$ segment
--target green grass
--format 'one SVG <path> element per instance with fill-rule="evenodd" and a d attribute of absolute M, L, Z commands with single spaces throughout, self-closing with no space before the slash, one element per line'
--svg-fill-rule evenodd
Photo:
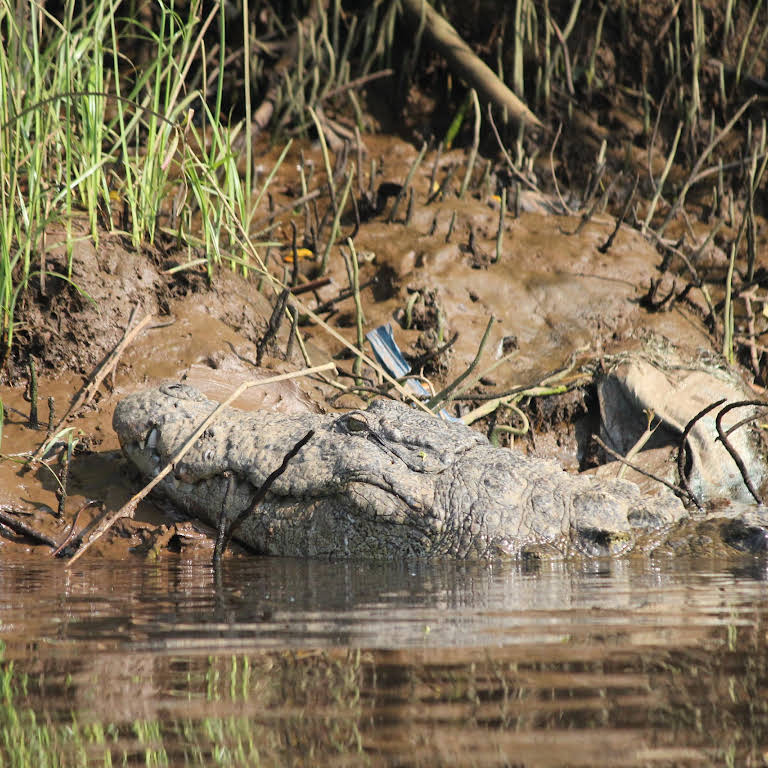
<path fill-rule="evenodd" d="M 332 100 L 337 109 L 347 107 L 362 130 L 363 112 L 351 81 L 393 63 L 400 54 L 397 3 L 380 0 L 355 13 L 332 0 L 323 14 L 305 3 L 292 18 L 270 12 L 255 25 L 245 3 L 228 19 L 221 6 L 204 7 L 201 0 L 177 6 L 173 0 L 157 0 L 149 28 L 117 0 L 65 1 L 58 17 L 34 0 L 8 0 L 0 6 L 0 215 L 0 369 L 9 357 L 20 299 L 40 281 L 64 279 L 73 284 L 75 232 L 85 221 L 89 238 L 97 245 L 105 232 L 118 233 L 123 226 L 135 250 L 150 244 L 172 244 L 187 258 L 176 269 L 205 267 L 210 280 L 221 266 L 264 274 L 260 251 L 273 241 L 270 228 L 254 232 L 254 222 L 263 221 L 266 194 L 287 157 L 290 136 L 316 134 L 320 138 L 332 212 L 330 234 L 318 246 L 320 274 L 338 249 L 339 221 L 352 181 L 351 171 L 336 187 L 325 133 L 334 129 L 321 111 Z M 724 64 L 711 82 L 705 82 L 705 62 L 720 53 L 736 83 L 744 82 L 758 64 L 758 53 L 768 34 L 763 6 L 727 3 L 725 28 L 717 32 L 698 2 L 686 3 L 659 33 L 657 71 L 665 74 L 666 95 L 651 81 L 616 84 L 630 113 L 634 104 L 648 131 L 653 111 L 660 113 L 653 139 L 670 160 L 661 177 L 652 180 L 653 200 L 643 224 L 649 228 L 660 205 L 671 211 L 658 234 L 681 205 L 706 160 L 717 164 L 716 145 L 748 113 L 725 84 Z M 550 5 L 518 0 L 502 10 L 505 39 L 499 38 L 490 55 L 521 96 L 556 119 L 582 109 L 606 86 L 600 49 L 628 29 L 631 8 L 623 3 L 602 3 L 598 18 L 578 2 L 555 20 Z M 255 104 L 250 102 L 252 93 L 270 94 L 273 112 L 268 128 L 285 149 L 267 176 L 256 177 L 253 152 Z M 514 145 L 515 170 L 529 175 L 543 143 L 507 129 L 504 142 Z M 270 80 L 274 60 L 260 51 L 274 40 L 284 38 L 298 29 L 292 65 Z M 405 52 L 405 79 L 419 77 L 419 65 L 429 62 L 421 28 L 414 31 L 413 50 Z M 674 187 L 667 176 L 673 162 L 695 170 L 681 187 Z M 53 239 L 65 242 L 66 263 L 52 266 L 45 257 Z M 475 118 L 473 147 L 477 147 L 481 111 L 468 94 L 464 111 L 473 103 Z M 241 63 L 242 80 L 234 86 L 226 76 L 234 61 Z M 461 111 L 449 132 L 469 133 Z M 242 31 L 243 48 L 232 51 L 230 37 Z M 465 96 L 449 79 L 445 92 Z M 237 170 L 240 155 L 245 157 L 244 173 Z M 302 166 L 301 188 L 310 186 Z M 232 104 L 244 105 L 233 120 Z M 630 68 L 620 67 L 617 75 L 626 78 Z M 466 190 L 471 168 L 460 188 Z M 734 173 L 727 183 L 741 183 Z"/>
<path fill-rule="evenodd" d="M 223 111 L 227 54 L 227 19 L 218 4 L 204 18 L 201 0 L 176 8 L 173 1 L 158 0 L 152 29 L 126 17 L 127 7 L 114 0 L 78 4 L 68 0 L 57 18 L 34 0 L 13 0 L 0 5 L 0 172 L 0 368 L 6 363 L 13 340 L 16 306 L 35 278 L 73 278 L 73 224 L 86 220 L 90 237 L 97 246 L 102 233 L 125 227 L 135 249 L 154 243 L 163 231 L 187 249 L 189 265 L 206 264 L 209 276 L 224 262 L 247 271 L 264 269 L 254 255 L 264 243 L 250 228 L 289 146 L 263 182 L 252 185 L 251 104 L 247 97 L 244 121 L 232 124 Z M 310 124 L 307 109 L 319 105 L 331 90 L 343 87 L 353 73 L 349 58 L 354 43 L 365 54 L 364 66 L 371 67 L 380 58 L 371 35 L 384 8 L 378 3 L 348 27 L 343 26 L 340 0 L 334 0 L 328 15 L 301 35 L 303 65 L 282 79 L 275 98 L 275 120 L 301 132 Z M 45 261 L 50 233 L 66 243 L 67 266 L 56 276 Z M 235 139 L 245 133 L 247 166 L 243 177 L 237 171 Z M 261 74 L 258 57 L 244 56 L 246 78 Z M 218 27 L 218 49 L 211 50 L 210 39 Z M 129 57 L 143 51 L 141 66 Z M 342 46 L 342 26 L 348 35 Z"/>

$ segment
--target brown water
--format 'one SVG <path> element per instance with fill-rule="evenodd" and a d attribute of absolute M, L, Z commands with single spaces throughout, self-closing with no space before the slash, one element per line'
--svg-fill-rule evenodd
<path fill-rule="evenodd" d="M 655 566 L 636 561 L 591 562 L 583 565 L 548 564 L 531 570 L 515 564 L 416 563 L 393 565 L 240 558 L 225 562 L 218 585 L 210 566 L 198 561 L 90 560 L 66 570 L 62 563 L 25 558 L 4 561 L 0 569 L 0 635 L 5 651 L 0 667 L 0 765 L 402 765 L 524 765 L 528 766 L 763 765 L 768 761 L 768 568 L 763 560 L 716 562 L 667 561 Z"/>

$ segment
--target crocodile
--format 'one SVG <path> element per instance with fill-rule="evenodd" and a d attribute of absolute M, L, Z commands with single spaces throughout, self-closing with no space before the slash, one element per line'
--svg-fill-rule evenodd
<path fill-rule="evenodd" d="M 630 481 L 568 474 L 554 461 L 527 456 L 518 451 L 494 446 L 482 435 L 462 424 L 444 421 L 392 400 L 376 399 L 366 409 L 340 414 L 248 412 L 224 408 L 157 488 L 183 510 L 216 526 L 222 514 L 232 520 L 251 505 L 255 492 L 288 452 L 311 428 L 315 434 L 276 479 L 262 502 L 248 513 L 236 537 L 257 553 L 283 556 L 388 559 L 415 557 L 487 558 L 536 556 L 615 555 L 632 550 L 640 541 L 656 540 L 688 518 L 688 512 L 676 496 L 648 496 Z M 118 403 L 112 420 L 124 454 L 148 478 L 155 477 L 218 404 L 186 384 L 173 384 L 127 396 Z M 737 549 L 765 550 L 765 526 L 731 520 L 726 527 Z"/>

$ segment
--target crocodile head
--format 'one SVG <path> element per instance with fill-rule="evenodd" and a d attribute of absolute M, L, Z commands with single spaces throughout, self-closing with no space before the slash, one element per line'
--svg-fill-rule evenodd
<path fill-rule="evenodd" d="M 448 423 L 392 401 L 376 400 L 365 410 L 339 415 L 252 413 L 224 408 L 158 488 L 180 507 L 215 524 L 222 513 L 232 518 L 250 505 L 253 495 L 294 444 L 312 428 L 315 433 L 272 486 L 263 503 L 249 513 L 237 536 L 259 552 L 284 555 L 377 558 L 420 556 L 485 557 L 533 552 L 611 554 L 630 547 L 638 530 L 664 526 L 685 514 L 681 505 L 643 500 L 635 484 L 568 475 L 556 464 L 492 446 L 484 437 L 461 424 Z M 149 479 L 158 473 L 217 405 L 189 386 L 173 385 L 128 396 L 117 405 L 113 423 L 125 454 Z"/>

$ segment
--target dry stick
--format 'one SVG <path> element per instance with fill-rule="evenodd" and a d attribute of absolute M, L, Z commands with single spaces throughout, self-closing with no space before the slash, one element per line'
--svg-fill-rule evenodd
<path fill-rule="evenodd" d="M 550 163 L 550 169 L 556 193 L 559 201 L 564 210 L 571 214 L 575 213 L 566 203 L 561 194 L 554 167 L 554 154 L 556 146 L 561 134 L 562 128 L 562 123 L 559 123 L 557 131 L 551 146 L 549 155 Z M 519 216 L 519 211 L 516 215 Z"/>
<path fill-rule="evenodd" d="M 678 479 L 681 487 L 687 494 L 689 499 L 699 510 L 703 509 L 702 505 L 691 489 L 687 481 L 685 474 L 685 464 L 687 452 L 687 439 L 690 432 L 695 424 L 708 413 L 723 404 L 727 398 L 722 398 L 699 411 L 686 425 L 682 434 L 678 451 L 677 463 Z"/>
<path fill-rule="evenodd" d="M 470 48 L 451 25 L 424 0 L 402 0 L 401 5 L 404 11 L 416 25 L 423 20 L 425 38 L 447 61 L 450 68 L 480 93 L 484 100 L 492 102 L 502 109 L 506 109 L 509 116 L 517 122 L 526 122 L 538 127 L 543 127 L 541 122 L 528 108 Z"/>
<path fill-rule="evenodd" d="M 450 168 L 437 190 L 436 190 L 430 194 L 427 200 L 427 204 L 430 204 L 437 199 L 442 199 L 458 168 L 458 165 L 452 165 Z"/>
<path fill-rule="evenodd" d="M 350 251 L 350 258 L 351 264 L 348 263 L 346 254 L 342 251 L 349 274 L 349 278 L 354 298 L 358 349 L 362 351 L 364 344 L 364 338 L 363 325 L 365 321 L 360 295 L 359 274 L 359 265 L 357 256 L 352 239 L 347 237 L 347 245 Z M 362 366 L 362 360 L 358 354 L 353 364 L 353 373 L 356 385 L 361 385 L 362 381 L 360 377 Z"/>
<path fill-rule="evenodd" d="M 516 178 L 524 183 L 533 191 L 540 191 L 529 179 L 516 168 L 508 152 L 503 143 L 492 115 L 491 105 L 489 103 L 487 110 L 489 121 L 493 132 L 500 150 L 510 170 Z"/>
<path fill-rule="evenodd" d="M 184 444 L 180 450 L 152 480 L 117 511 L 106 516 L 83 545 L 68 562 L 67 568 L 73 563 L 121 517 L 133 517 L 138 503 L 146 497 L 171 471 L 174 467 L 192 447 L 200 436 L 223 410 L 239 397 L 243 392 L 252 387 L 265 385 L 335 369 L 333 361 L 321 365 L 295 372 L 280 375 L 257 381 L 247 381 L 242 384 L 225 400 L 216 407 L 202 422 Z"/>
<path fill-rule="evenodd" d="M 605 442 L 596 434 L 592 437 L 605 451 L 619 461 L 635 471 L 653 480 L 662 484 L 668 488 L 679 498 L 685 502 L 688 497 L 685 490 L 645 470 L 629 461 L 605 444 Z"/>
<path fill-rule="evenodd" d="M 651 427 L 652 421 L 655 415 L 652 411 L 649 411 L 648 426 L 635 443 L 626 454 L 625 459 L 628 461 L 632 460 L 642 449 L 661 425 L 663 423 L 659 420 L 655 427 Z M 624 464 L 619 470 L 617 474 L 617 479 L 623 479 L 628 465 Z"/>
<path fill-rule="evenodd" d="M 438 145 L 435 155 L 427 192 L 427 201 L 428 203 L 435 186 L 437 173 L 440 159 L 441 159 L 443 148 L 443 142 L 441 141 Z"/>
<path fill-rule="evenodd" d="M 722 427 L 722 419 L 728 412 L 736 408 L 757 406 L 764 407 L 768 406 L 767 402 L 756 400 L 746 400 L 729 404 L 719 411 L 716 418 L 716 428 L 721 441 L 735 463 L 742 477 L 744 483 L 752 496 L 759 505 L 763 503 L 754 486 L 750 478 L 746 467 L 742 459 L 730 443 L 727 436 Z"/>
<path fill-rule="evenodd" d="M 101 364 L 94 374 L 91 381 L 75 400 L 59 421 L 56 429 L 58 429 L 69 416 L 92 400 L 106 376 L 115 368 L 120 358 L 127 347 L 153 319 L 152 315 L 148 314 L 134 327 L 126 330 L 122 338 Z"/>
<path fill-rule="evenodd" d="M 319 313 L 328 312 L 334 310 L 334 305 L 351 297 L 353 294 L 352 289 L 347 288 L 340 290 L 337 296 L 322 303 L 316 306 L 314 310 L 315 313 Z M 360 284 L 360 289 L 362 290 L 375 283 L 375 279 L 372 279 Z"/>
<path fill-rule="evenodd" d="M 73 518 L 72 522 L 68 531 L 61 543 L 57 546 L 51 554 L 52 557 L 56 557 L 74 540 L 76 532 L 76 525 L 80 515 L 87 507 L 92 506 L 99 505 L 103 502 L 96 500 L 89 500 L 78 509 Z"/>
<path fill-rule="evenodd" d="M 250 504 L 246 509 L 242 510 L 227 529 L 223 523 L 226 519 L 223 504 L 218 529 L 212 564 L 215 569 L 220 563 L 221 558 L 233 535 L 243 523 L 256 509 L 266 496 L 270 488 L 276 479 L 285 472 L 289 463 L 297 454 L 300 450 L 314 435 L 314 430 L 309 430 L 285 455 L 279 467 L 268 476 L 256 492 Z M 228 484 L 225 500 L 230 493 L 232 482 L 232 476 Z"/>
<path fill-rule="evenodd" d="M 500 261 L 503 245 L 504 221 L 506 213 L 507 201 L 507 188 L 503 186 L 501 196 L 499 214 L 499 219 L 496 239 L 495 256 L 492 263 L 497 263 Z"/>
<path fill-rule="evenodd" d="M 717 165 L 701 171 L 692 181 L 693 185 L 713 175 L 719 175 L 724 171 L 735 169 L 743 167 L 749 162 L 751 162 L 751 158 L 738 160 L 723 164 L 721 159 Z M 768 153 L 758 153 L 755 157 L 759 160 L 768 161 Z M 722 192 L 718 191 L 718 197 L 722 199 Z M 719 181 L 717 186 L 722 186 Z M 759 179 L 760 174 L 757 175 Z"/>
<path fill-rule="evenodd" d="M 495 319 L 491 316 L 479 345 L 477 352 L 474 359 L 465 371 L 436 395 L 428 400 L 426 404 L 427 408 L 432 409 L 444 401 L 450 401 L 450 395 L 466 378 L 470 376 L 477 366 L 481 357 Z"/>
<path fill-rule="evenodd" d="M 732 426 L 725 432 L 726 436 L 730 436 L 734 432 L 741 427 L 759 418 L 759 414 L 754 414 L 751 416 L 746 417 L 738 422 Z M 767 405 L 764 402 L 763 405 Z"/>
<path fill-rule="evenodd" d="M 36 369 L 34 358 L 28 357 L 29 377 L 30 409 L 28 423 L 29 428 L 37 430 L 39 426 L 37 401 L 38 399 L 38 391 Z"/>
<path fill-rule="evenodd" d="M 295 295 L 299 295 L 307 292 L 314 291 L 331 283 L 331 278 L 326 276 L 327 277 L 318 278 L 290 288 L 291 294 Z"/>
<path fill-rule="evenodd" d="M 419 152 L 410 169 L 404 183 L 401 187 L 393 204 L 389 215 L 386 222 L 391 224 L 394 220 L 400 203 L 407 190 L 410 186 L 416 172 L 422 161 L 427 149 L 427 142 L 423 142 Z"/>
<path fill-rule="evenodd" d="M 638 174 L 630 191 L 627 195 L 624 206 L 620 215 L 617 219 L 613 230 L 604 244 L 598 246 L 598 251 L 603 254 L 607 253 L 611 246 L 618 232 L 628 213 L 639 183 L 639 174 Z"/>
<path fill-rule="evenodd" d="M 361 76 L 331 90 L 325 93 L 319 100 L 321 102 L 325 101 L 333 97 L 349 90 L 354 90 L 372 81 L 385 77 L 391 76 L 395 71 L 391 69 L 384 69 L 376 72 Z"/>
<path fill-rule="evenodd" d="M 732 129 L 735 124 L 743 114 L 757 99 L 757 95 L 752 95 L 739 109 L 735 114 L 705 149 L 697 160 L 681 190 L 677 198 L 671 207 L 666 217 L 659 230 L 661 236 L 670 222 L 680 206 L 684 203 L 687 193 L 705 161 L 716 147 Z"/>
<path fill-rule="evenodd" d="M 471 95 L 474 111 L 474 118 L 473 141 L 464 178 L 459 191 L 458 198 L 462 199 L 469 186 L 479 146 L 480 135 L 481 117 L 480 107 L 476 91 L 472 88 Z"/>
<path fill-rule="evenodd" d="M 445 237 L 445 242 L 448 243 L 450 242 L 453 232 L 457 215 L 457 211 L 453 210 L 446 236 Z"/>
<path fill-rule="evenodd" d="M 57 543 L 47 535 L 35 530 L 15 517 L 6 513 L 4 510 L 0 509 L 0 523 L 4 524 L 18 534 L 23 535 L 45 544 L 53 548 L 57 547 Z"/>

